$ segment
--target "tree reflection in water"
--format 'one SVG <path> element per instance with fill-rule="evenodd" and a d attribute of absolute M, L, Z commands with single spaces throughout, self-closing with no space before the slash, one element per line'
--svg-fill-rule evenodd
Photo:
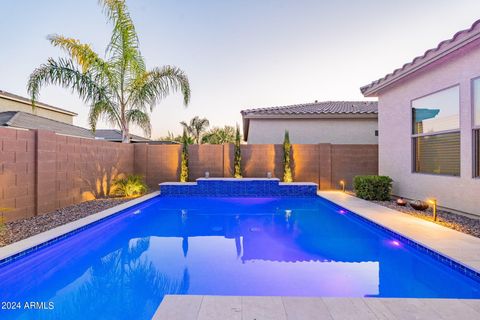
<path fill-rule="evenodd" d="M 153 314 L 163 298 L 165 294 L 186 294 L 189 288 L 190 279 L 188 269 L 184 268 L 182 279 L 173 279 L 155 269 L 155 265 L 142 255 L 149 248 L 150 240 L 148 236 L 125 246 L 120 249 L 109 254 L 102 259 L 83 275 L 85 281 L 76 288 L 72 288 L 71 294 L 66 295 L 64 300 L 55 302 L 55 311 L 47 314 L 53 319 L 73 319 L 87 315 L 102 315 L 102 319 L 126 319 L 147 318 Z M 88 306 L 88 310 L 84 310 L 81 306 Z M 122 306 L 121 310 L 117 306 Z"/>

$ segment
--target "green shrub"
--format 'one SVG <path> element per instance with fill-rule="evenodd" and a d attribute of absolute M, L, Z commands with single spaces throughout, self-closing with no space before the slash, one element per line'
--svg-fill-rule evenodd
<path fill-rule="evenodd" d="M 241 157 L 241 145 L 240 147 L 241 139 L 240 130 L 238 124 L 236 127 L 235 137 L 234 154 L 234 177 L 237 178 L 242 178 Z"/>
<path fill-rule="evenodd" d="M 373 200 L 386 201 L 391 199 L 392 184 L 393 180 L 388 176 L 367 175 L 363 176 L 356 176 L 354 179 L 354 187 L 357 197 L 367 200 Z"/>
<path fill-rule="evenodd" d="M 189 179 L 189 164 L 188 143 L 188 137 L 186 129 L 183 130 L 182 145 L 181 161 L 180 176 L 180 182 L 187 182 Z"/>
<path fill-rule="evenodd" d="M 291 161 L 291 145 L 289 137 L 289 132 L 286 130 L 285 132 L 283 146 L 283 154 L 284 170 L 283 181 L 286 182 L 292 182 L 293 180 L 292 176 Z"/>
<path fill-rule="evenodd" d="M 114 189 L 114 193 L 119 196 L 129 197 L 138 196 L 143 194 L 147 191 L 147 187 L 144 181 L 143 176 L 131 174 L 124 178 L 119 178 L 114 180 L 113 185 Z"/>

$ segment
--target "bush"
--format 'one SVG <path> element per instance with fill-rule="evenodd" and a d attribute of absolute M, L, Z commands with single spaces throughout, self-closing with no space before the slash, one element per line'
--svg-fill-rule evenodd
<path fill-rule="evenodd" d="M 114 191 L 116 195 L 120 196 L 129 197 L 138 196 L 143 194 L 147 191 L 147 187 L 144 181 L 143 176 L 139 175 L 128 175 L 128 177 L 115 179 L 113 183 Z"/>
<path fill-rule="evenodd" d="M 386 201 L 391 199 L 392 184 L 393 180 L 387 176 L 366 175 L 364 176 L 356 176 L 354 179 L 354 186 L 355 192 L 357 197 L 367 200 L 373 200 Z"/>

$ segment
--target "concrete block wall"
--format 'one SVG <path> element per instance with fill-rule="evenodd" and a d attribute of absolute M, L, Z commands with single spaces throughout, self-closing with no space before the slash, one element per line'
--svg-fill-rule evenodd
<path fill-rule="evenodd" d="M 6 221 L 26 218 L 32 216 L 35 211 L 36 178 L 35 174 L 36 168 L 35 155 L 36 140 L 34 131 L 24 130 L 17 130 L 6 128 L 0 128 L 0 208 L 12 209 L 3 213 L 3 215 Z"/>
<path fill-rule="evenodd" d="M 7 221 L 16 220 L 42 214 L 83 201 L 105 196 L 110 193 L 112 181 L 117 177 L 132 173 L 143 175 L 151 190 L 157 190 L 159 183 L 164 182 L 178 181 L 180 171 L 181 145 L 124 144 L 65 136 L 42 130 L 20 130 L 0 127 L 0 206 L 13 209 L 3 214 Z M 361 174 L 378 174 L 378 145 L 354 145 L 304 144 L 292 146 L 292 165 L 294 181 L 316 182 L 320 189 L 338 189 L 340 180 L 345 180 L 350 188 L 353 176 Z M 208 171 L 211 177 L 233 177 L 234 149 L 233 143 L 223 145 L 189 145 L 189 158 L 190 180 L 194 181 Z M 271 172 L 273 177 L 283 179 L 283 156 L 282 145 L 264 144 L 241 145 L 242 155 L 242 172 L 244 177 L 267 177 L 267 172 Z"/>

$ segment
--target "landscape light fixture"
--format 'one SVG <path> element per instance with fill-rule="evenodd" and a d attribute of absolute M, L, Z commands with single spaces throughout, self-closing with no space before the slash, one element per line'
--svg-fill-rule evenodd
<path fill-rule="evenodd" d="M 437 221 L 437 199 L 433 198 L 428 201 L 432 206 L 433 214 L 433 220 L 436 221 Z"/>
<path fill-rule="evenodd" d="M 345 181 L 344 180 L 340 180 L 340 184 L 342 187 L 342 191 L 345 192 L 345 187 L 346 189 L 345 185 Z"/>

